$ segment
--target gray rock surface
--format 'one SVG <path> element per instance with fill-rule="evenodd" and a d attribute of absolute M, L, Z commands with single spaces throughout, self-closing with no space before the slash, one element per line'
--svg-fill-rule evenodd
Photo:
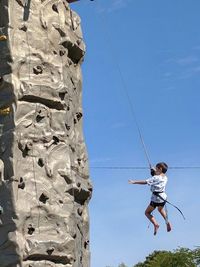
<path fill-rule="evenodd" d="M 79 16 L 71 10 L 67 1 L 55 0 L 0 0 L 0 34 L 7 36 L 7 40 L 0 42 L 0 106 L 0 204 L 3 209 L 0 215 L 0 267 L 90 267 L 88 203 L 92 192 L 92 188 L 88 173 L 88 159 L 82 129 L 82 84 L 81 65 L 85 52 L 85 45 L 83 41 Z"/>

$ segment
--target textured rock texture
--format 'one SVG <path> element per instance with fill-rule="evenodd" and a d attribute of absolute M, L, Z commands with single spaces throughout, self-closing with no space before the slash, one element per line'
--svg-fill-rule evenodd
<path fill-rule="evenodd" d="M 70 8 L 68 2 L 59 0 L 0 0 L 0 35 L 7 35 L 7 40 L 0 43 L 0 104 L 0 204 L 4 210 L 0 217 L 0 267 L 89 267 L 89 233 L 88 203 L 92 192 L 92 188 L 88 174 L 87 154 L 82 131 L 82 106 L 81 102 L 82 88 L 82 80 L 80 67 L 85 51 L 80 24 L 80 18 Z"/>

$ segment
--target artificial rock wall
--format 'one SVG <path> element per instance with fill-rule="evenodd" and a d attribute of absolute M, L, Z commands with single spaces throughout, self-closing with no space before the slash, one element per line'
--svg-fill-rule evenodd
<path fill-rule="evenodd" d="M 88 174 L 87 154 L 82 131 L 82 105 L 81 101 L 82 89 L 81 64 L 85 51 L 80 25 L 80 18 L 71 10 L 67 1 L 55 0 L 0 0 L 0 35 L 6 35 L 8 40 L 0 41 L 0 204 L 3 208 L 3 212 L 0 216 L 0 267 L 89 267 L 89 229 L 88 202 L 91 196 L 92 188 Z"/>

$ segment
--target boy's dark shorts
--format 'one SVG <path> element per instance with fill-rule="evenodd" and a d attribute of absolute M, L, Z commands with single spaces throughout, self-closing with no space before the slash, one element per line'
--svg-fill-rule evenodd
<path fill-rule="evenodd" d="M 165 207 L 163 206 L 167 203 L 165 201 L 160 203 L 155 202 L 151 201 L 150 204 L 151 206 L 155 208 L 160 206 L 163 207 Z"/>

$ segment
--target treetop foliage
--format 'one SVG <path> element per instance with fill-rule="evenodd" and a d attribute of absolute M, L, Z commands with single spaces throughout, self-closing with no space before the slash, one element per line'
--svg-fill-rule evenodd
<path fill-rule="evenodd" d="M 193 250 L 191 250 L 187 248 L 179 248 L 173 251 L 164 251 L 166 250 L 158 251 L 156 250 L 152 253 L 147 256 L 144 262 L 140 262 L 135 265 L 131 266 L 134 267 L 200 267 L 200 247 L 197 248 Z M 117 266 L 119 267 L 129 267 L 124 263 L 122 263 Z M 112 267 L 110 266 L 105 266 L 108 267 Z"/>

